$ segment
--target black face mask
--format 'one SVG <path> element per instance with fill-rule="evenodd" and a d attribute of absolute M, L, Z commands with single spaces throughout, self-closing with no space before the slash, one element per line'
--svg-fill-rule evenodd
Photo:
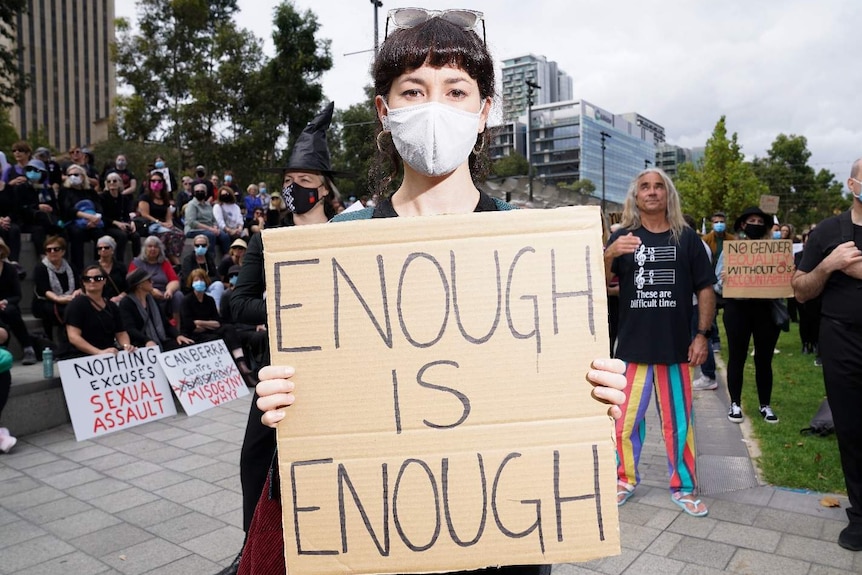
<path fill-rule="evenodd" d="M 765 224 L 745 224 L 744 229 L 746 236 L 751 239 L 762 239 L 766 232 L 767 228 Z"/>
<path fill-rule="evenodd" d="M 319 202 L 319 194 L 317 188 L 306 188 L 294 183 L 284 187 L 282 191 L 283 198 L 289 211 L 296 214 L 303 214 L 311 210 Z"/>
<path fill-rule="evenodd" d="M 220 195 L 220 201 L 223 203 L 233 203 L 234 199 L 232 195 L 228 194 L 224 194 Z"/>
<path fill-rule="evenodd" d="M 194 196 L 197 200 L 201 201 L 205 200 L 207 196 L 207 192 L 205 191 L 195 191 Z"/>

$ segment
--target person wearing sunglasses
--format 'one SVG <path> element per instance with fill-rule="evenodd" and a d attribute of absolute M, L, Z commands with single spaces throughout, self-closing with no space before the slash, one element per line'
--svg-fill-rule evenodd
<path fill-rule="evenodd" d="M 123 325 L 119 309 L 116 304 L 105 298 L 103 292 L 107 278 L 105 271 L 97 264 L 86 266 L 81 276 L 83 293 L 70 302 L 65 312 L 66 332 L 70 347 L 58 355 L 59 358 L 79 357 L 89 355 L 116 354 L 120 351 L 134 352 L 136 348 L 132 345 L 129 336 Z"/>
<path fill-rule="evenodd" d="M 94 243 L 104 232 L 101 200 L 96 192 L 90 185 L 90 181 L 84 168 L 76 164 L 71 164 L 66 171 L 66 179 L 61 190 L 59 199 L 60 209 L 60 218 L 65 224 L 64 228 L 69 239 L 71 265 L 76 269 L 82 269 L 84 265 L 84 245 L 88 240 Z"/>
<path fill-rule="evenodd" d="M 125 196 L 133 197 L 138 187 L 138 181 L 136 177 L 129 167 L 127 157 L 123 154 L 118 154 L 112 164 L 105 171 L 102 176 L 102 180 L 105 182 L 110 174 L 118 174 L 122 182 L 120 193 Z"/>
<path fill-rule="evenodd" d="M 127 268 L 124 262 L 118 260 L 115 256 L 117 249 L 117 244 L 113 237 L 108 234 L 99 238 L 96 243 L 97 257 L 97 263 L 107 275 L 105 289 L 104 287 L 103 295 L 115 303 L 119 303 L 123 298 L 127 289 L 126 280 Z"/>
<path fill-rule="evenodd" d="M 28 177 L 28 171 L 32 174 L 34 170 L 29 166 L 32 150 L 29 144 L 24 140 L 13 143 L 12 150 L 14 161 L 0 175 L 0 236 L 10 249 L 10 260 L 17 262 L 20 256 L 21 240 L 21 218 L 19 198 L 27 195 L 27 188 L 31 186 L 31 181 Z"/>
<path fill-rule="evenodd" d="M 393 29 L 380 47 L 373 69 L 376 111 L 382 127 L 378 135 L 379 154 L 369 174 L 387 174 L 372 184 L 379 200 L 375 207 L 340 214 L 331 220 L 335 222 L 359 219 L 509 210 L 511 206 L 480 191 L 474 182 L 489 168 L 487 119 L 494 96 L 494 62 L 483 41 L 474 31 L 482 18 L 479 12 L 454 10 L 438 11 L 397 9 L 390 12 L 386 30 Z M 294 402 L 293 368 L 285 365 L 267 365 L 260 370 L 255 408 L 262 412 L 261 423 L 274 428 L 286 416 L 285 408 Z M 625 402 L 623 364 L 620 360 L 596 360 L 587 376 L 595 386 L 594 397 L 611 405 L 608 411 L 613 417 L 620 417 L 619 405 Z M 270 556 L 267 544 L 257 545 L 267 536 L 251 528 L 241 561 L 244 569 L 246 561 L 283 561 L 283 548 Z M 497 572 L 530 575 L 550 572 L 550 566 L 503 567 Z M 253 269 L 253 237 L 236 290 L 243 296 L 245 274 Z M 247 430 L 246 443 L 253 428 L 250 420 Z M 243 457 L 250 448 L 243 444 Z M 282 562 L 272 572 L 285 568 Z M 390 186 L 397 187 L 390 195 Z"/>
<path fill-rule="evenodd" d="M 105 226 L 104 233 L 114 239 L 116 248 L 113 255 L 119 261 L 125 261 L 127 244 L 131 243 L 132 254 L 140 253 L 141 240 L 134 224 L 130 218 L 130 213 L 134 211 L 134 202 L 131 195 L 124 194 L 122 176 L 116 172 L 108 173 L 105 179 L 105 190 L 100 194 L 100 198 L 103 211 L 102 216 Z"/>
<path fill-rule="evenodd" d="M 218 310 L 225 287 L 220 278 L 217 265 L 209 249 L 209 242 L 205 234 L 199 234 L 193 238 L 193 251 L 183 258 L 180 277 L 183 294 L 188 294 L 192 292 L 192 287 L 185 282 L 193 270 L 200 269 L 206 273 L 209 281 L 206 294 L 213 298 Z"/>
<path fill-rule="evenodd" d="M 66 306 L 81 292 L 78 277 L 64 256 L 66 252 L 66 241 L 62 236 L 54 235 L 47 238 L 44 245 L 44 255 L 40 263 L 35 266 L 33 274 L 34 288 L 34 299 L 31 305 L 31 310 L 34 316 L 42 320 L 42 324 L 47 337 L 56 342 L 66 341 L 66 329 L 60 329 L 56 338 L 54 334 L 54 328 L 63 326 Z"/>

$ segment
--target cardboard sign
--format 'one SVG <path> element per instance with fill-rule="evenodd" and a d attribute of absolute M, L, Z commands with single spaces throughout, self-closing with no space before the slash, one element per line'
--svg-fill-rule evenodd
<path fill-rule="evenodd" d="M 760 196 L 760 200 L 759 207 L 764 213 L 772 215 L 777 214 L 779 206 L 780 197 L 775 195 L 764 195 L 766 194 Z"/>
<path fill-rule="evenodd" d="M 723 284 L 723 296 L 730 298 L 766 298 L 770 299 L 792 297 L 791 279 L 795 269 L 793 254 L 793 245 L 791 240 L 770 240 L 737 240 L 725 242 L 723 250 L 725 278 Z"/>
<path fill-rule="evenodd" d="M 191 416 L 232 400 L 249 395 L 247 386 L 222 339 L 179 348 L 161 353 L 158 360 L 174 392 L 187 414 Z"/>
<path fill-rule="evenodd" d="M 76 438 L 80 441 L 177 414 L 170 392 L 170 388 L 157 362 L 158 348 L 147 347 L 139 349 L 134 353 L 103 354 L 66 360 L 57 362 L 64 393 Z"/>
<path fill-rule="evenodd" d="M 263 231 L 270 344 L 273 365 L 294 365 L 297 401 L 277 431 L 286 559 L 290 575 L 454 571 L 497 565 L 543 564 L 582 561 L 620 553 L 612 423 L 584 377 L 592 359 L 606 356 L 608 339 L 600 212 L 597 206 L 370 220 Z"/>

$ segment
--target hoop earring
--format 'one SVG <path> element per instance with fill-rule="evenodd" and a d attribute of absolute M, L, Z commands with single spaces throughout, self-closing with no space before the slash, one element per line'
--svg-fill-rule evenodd
<path fill-rule="evenodd" d="M 387 131 L 382 131 L 377 134 L 376 138 L 376 142 L 377 148 L 379 152 L 384 153 L 383 147 L 382 147 L 380 139 L 381 136 L 387 133 Z"/>
<path fill-rule="evenodd" d="M 483 151 L 485 144 L 485 140 L 484 135 L 480 138 L 478 150 L 474 144 L 473 150 L 472 150 L 474 155 L 478 155 L 479 154 Z"/>

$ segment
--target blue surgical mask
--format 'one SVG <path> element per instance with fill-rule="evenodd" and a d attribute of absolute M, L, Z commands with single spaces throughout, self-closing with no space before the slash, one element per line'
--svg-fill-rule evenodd
<path fill-rule="evenodd" d="M 37 170 L 27 170 L 25 173 L 28 180 L 32 182 L 39 182 L 42 178 L 42 172 Z"/>
<path fill-rule="evenodd" d="M 224 181 L 227 183 L 231 183 L 232 181 L 232 176 L 228 175 L 227 175 L 224 177 Z"/>
<path fill-rule="evenodd" d="M 201 293 L 206 291 L 207 285 L 206 287 L 206 282 L 202 280 L 197 280 L 193 282 L 192 283 L 192 287 L 195 292 Z"/>
<path fill-rule="evenodd" d="M 229 277 L 229 282 L 231 286 L 235 286 L 236 285 L 238 280 L 238 276 L 236 275 Z"/>
<path fill-rule="evenodd" d="M 722 233 L 725 232 L 726 228 L 726 223 L 724 222 L 715 222 L 712 227 L 714 231 L 718 233 Z"/>
<path fill-rule="evenodd" d="M 158 161 L 156 161 L 154 165 L 156 169 L 161 169 L 165 167 L 165 162 L 160 160 Z"/>
<path fill-rule="evenodd" d="M 776 231 L 773 231 L 772 234 L 773 239 L 781 239 L 781 234 L 780 230 Z"/>
<path fill-rule="evenodd" d="M 196 256 L 202 256 L 206 255 L 207 251 L 208 248 L 204 246 L 194 246 L 194 251 Z"/>
<path fill-rule="evenodd" d="M 854 194 L 851 189 L 851 193 L 856 200 L 862 202 L 862 181 L 859 180 L 855 178 L 849 178 L 858 184 L 860 185 L 860 194 Z"/>
<path fill-rule="evenodd" d="M 262 194 L 266 194 L 267 190 L 267 188 L 263 187 L 262 186 L 259 190 L 260 193 Z"/>

